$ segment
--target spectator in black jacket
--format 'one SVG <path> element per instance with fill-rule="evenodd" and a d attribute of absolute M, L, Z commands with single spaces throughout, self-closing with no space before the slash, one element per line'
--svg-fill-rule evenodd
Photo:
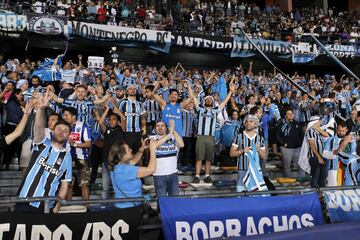
<path fill-rule="evenodd" d="M 8 101 L 5 106 L 6 112 L 6 120 L 3 135 L 7 135 L 14 131 L 18 125 L 23 116 L 23 112 L 21 106 L 22 101 L 23 103 L 23 95 L 20 89 L 17 89 L 12 92 L 10 97 Z M 21 150 L 21 146 L 19 142 L 19 137 L 10 144 L 5 148 L 3 158 L 3 167 L 7 170 L 15 153 L 17 153 L 17 156 L 20 157 Z"/>
<path fill-rule="evenodd" d="M 296 166 L 298 161 L 304 135 L 301 127 L 299 123 L 294 120 L 294 114 L 292 109 L 286 110 L 285 119 L 282 119 L 279 123 L 276 134 L 277 140 L 280 145 L 281 154 L 283 161 L 283 169 L 285 177 L 292 177 L 291 170 L 291 165 L 292 161 Z M 304 176 L 304 171 L 298 168 L 301 176 Z"/>

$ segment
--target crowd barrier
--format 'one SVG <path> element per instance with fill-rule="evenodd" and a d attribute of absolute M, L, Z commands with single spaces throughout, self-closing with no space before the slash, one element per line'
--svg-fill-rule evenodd
<path fill-rule="evenodd" d="M 163 231 L 165 239 L 214 239 L 224 237 L 236 237 L 258 235 L 320 226 L 326 223 L 334 223 L 360 220 L 360 186 L 347 186 L 345 187 L 307 188 L 269 191 L 212 194 L 198 194 L 174 197 L 167 197 L 159 199 L 147 196 L 136 198 L 110 199 L 104 200 L 99 199 L 66 201 L 56 197 L 19 199 L 15 197 L 0 198 L 0 205 L 11 208 L 17 203 L 40 202 L 44 203 L 44 213 L 35 215 L 30 213 L 10 212 L 0 213 L 0 239 L 16 239 L 20 236 L 30 236 L 34 239 L 86 239 L 137 239 L 140 231 Z M 85 213 L 50 214 L 50 205 L 52 201 L 59 202 L 62 206 L 81 205 L 86 204 L 90 206 L 94 204 L 105 206 L 121 202 L 145 202 L 158 201 L 161 213 L 162 224 L 149 224 L 145 225 L 141 222 L 142 206 L 127 209 L 105 208 L 97 208 Z M 294 236 L 289 231 L 288 236 Z"/>

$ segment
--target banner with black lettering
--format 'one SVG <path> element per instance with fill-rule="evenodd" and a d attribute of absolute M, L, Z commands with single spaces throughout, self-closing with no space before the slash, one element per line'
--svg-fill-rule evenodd
<path fill-rule="evenodd" d="M 345 190 L 325 191 L 325 199 L 329 217 L 331 222 L 339 222 L 356 221 L 360 221 L 360 188 L 355 190 Z"/>
<path fill-rule="evenodd" d="M 107 41 L 111 41 L 121 43 L 131 43 L 144 44 L 150 47 L 150 48 L 169 53 L 171 45 L 171 32 L 165 31 L 160 31 L 144 29 L 126 27 L 110 25 L 105 25 L 89 23 L 74 21 L 73 20 L 69 26 L 69 34 L 73 36 L 77 36 L 96 40 Z"/>
<path fill-rule="evenodd" d="M 323 224 L 323 217 L 320 203 L 316 193 L 311 193 L 297 196 L 256 197 L 226 198 L 212 198 L 192 199 L 174 198 L 168 197 L 160 198 L 160 207 L 162 218 L 163 230 L 165 238 L 169 240 L 182 239 L 206 239 L 235 237 L 246 236 L 285 231 L 310 227 Z"/>
<path fill-rule="evenodd" d="M 46 15 L 28 14 L 27 16 L 28 20 L 27 25 L 27 31 L 44 35 L 50 35 L 54 36 L 63 35 L 67 36 L 68 32 L 67 23 L 67 17 L 63 16 Z"/>
<path fill-rule="evenodd" d="M 82 239 L 91 240 L 108 239 L 106 240 L 127 239 L 132 240 L 137 238 L 137 229 L 140 222 L 141 211 L 141 207 L 136 208 L 118 209 L 113 210 L 83 213 L 49 214 L 17 213 L 0 213 L 0 239 L 6 240 L 21 239 L 41 240 L 44 239 L 49 240 L 53 239 L 76 240 Z"/>

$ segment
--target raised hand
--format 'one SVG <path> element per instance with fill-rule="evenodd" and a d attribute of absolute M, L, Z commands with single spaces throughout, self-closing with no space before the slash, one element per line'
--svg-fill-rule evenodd
<path fill-rule="evenodd" d="M 150 141 L 149 146 L 150 151 L 155 152 L 156 150 L 156 141 L 153 139 L 148 140 Z"/>
<path fill-rule="evenodd" d="M 50 101 L 52 98 L 52 94 L 49 93 L 49 91 L 46 91 L 45 95 L 41 96 L 41 97 L 38 102 L 38 108 L 43 109 L 44 109 L 48 106 Z"/>
<path fill-rule="evenodd" d="M 22 107 L 22 110 L 24 114 L 29 115 L 31 112 L 34 106 L 34 102 L 32 101 L 30 101 L 26 103 L 25 107 Z"/>
<path fill-rule="evenodd" d="M 172 119 L 170 119 L 169 122 L 169 132 L 172 133 L 174 132 L 175 124 L 174 120 Z"/>

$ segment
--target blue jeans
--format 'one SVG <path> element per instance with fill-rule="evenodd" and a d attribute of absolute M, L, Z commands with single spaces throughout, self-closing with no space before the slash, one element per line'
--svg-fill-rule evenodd
<path fill-rule="evenodd" d="M 153 176 L 154 180 L 155 190 L 157 197 L 158 198 L 166 196 L 174 196 L 179 195 L 179 186 L 178 175 L 177 173 L 173 173 L 173 174 L 161 176 Z"/>
<path fill-rule="evenodd" d="M 109 171 L 105 165 L 106 164 L 102 163 L 102 194 L 102 199 L 110 199 L 110 194 L 111 180 Z"/>

